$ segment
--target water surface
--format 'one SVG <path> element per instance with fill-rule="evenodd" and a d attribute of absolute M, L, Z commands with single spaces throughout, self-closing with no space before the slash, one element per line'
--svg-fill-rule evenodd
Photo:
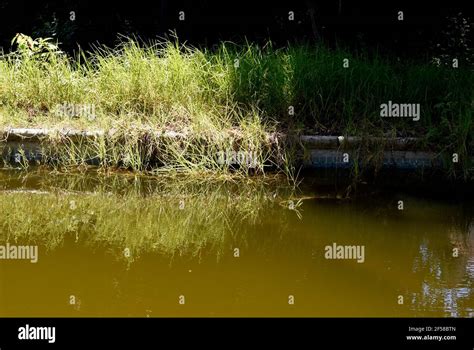
<path fill-rule="evenodd" d="M 0 260 L 0 316 L 395 316 L 441 316 L 474 317 L 474 214 L 472 202 L 428 197 L 395 191 L 376 190 L 353 192 L 346 198 L 344 190 L 303 184 L 299 190 L 294 190 L 280 179 L 245 182 L 190 181 L 165 179 L 158 177 L 138 177 L 125 174 L 97 175 L 93 173 L 60 175 L 43 172 L 24 173 L 13 171 L 0 171 L 0 245 L 38 245 L 38 263 L 22 260 Z M 325 247 L 334 244 L 364 246 L 364 261 L 359 263 L 354 259 L 325 259 Z M 398 210 L 399 200 L 403 200 L 404 210 Z"/>

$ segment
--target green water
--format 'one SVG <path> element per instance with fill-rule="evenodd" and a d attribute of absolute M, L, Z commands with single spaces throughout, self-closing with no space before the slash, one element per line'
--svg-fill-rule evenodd
<path fill-rule="evenodd" d="M 304 183 L 296 191 L 281 179 L 230 182 L 139 177 L 124 174 L 98 175 L 93 173 L 61 175 L 42 172 L 24 173 L 4 170 L 0 174 L 0 245 L 38 245 L 38 260 L 0 259 L 0 316 L 396 316 L 441 316 L 474 317 L 474 207 L 472 201 L 443 199 L 381 189 L 353 192 L 346 198 L 344 188 L 335 189 Z M 364 258 L 327 259 L 325 253 L 333 244 L 363 248 Z M 399 210 L 401 199 L 404 210 Z"/>

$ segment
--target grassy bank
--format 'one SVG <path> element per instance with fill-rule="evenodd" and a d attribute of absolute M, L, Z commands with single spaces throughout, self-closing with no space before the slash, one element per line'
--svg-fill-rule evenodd
<path fill-rule="evenodd" d="M 248 44 L 243 46 L 225 42 L 215 49 L 199 49 L 173 42 L 159 42 L 146 45 L 130 40 L 113 49 L 102 47 L 93 52 L 78 52 L 76 57 L 69 57 L 60 52 L 57 47 L 38 44 L 35 49 L 19 45 L 18 51 L 0 56 L 0 127 L 70 127 L 74 128 L 116 130 L 118 143 L 100 139 L 91 148 L 106 166 L 124 166 L 139 170 L 147 168 L 147 154 L 162 150 L 161 165 L 168 169 L 193 170 L 226 170 L 215 161 L 216 152 L 228 149 L 243 150 L 258 155 L 260 166 L 253 170 L 240 166 L 245 172 L 264 172 L 264 161 L 275 157 L 274 150 L 268 149 L 267 132 L 282 131 L 289 133 L 340 134 L 366 136 L 416 136 L 422 139 L 421 147 L 440 152 L 458 153 L 466 171 L 472 168 L 464 156 L 472 151 L 474 124 L 472 116 L 474 99 L 473 70 L 468 67 L 455 68 L 427 63 L 402 62 L 385 58 L 328 49 L 322 46 L 294 45 L 279 50 L 268 44 L 264 47 Z M 401 103 L 420 103 L 421 119 L 415 122 L 409 118 L 380 118 L 380 104 L 390 101 Z M 155 145 L 152 140 L 142 140 L 141 135 L 150 128 L 156 130 L 172 130 L 186 135 L 186 141 L 180 140 L 170 145 Z M 291 155 L 279 150 L 277 163 L 284 169 L 291 167 Z M 73 165 L 81 160 L 69 152 L 66 157 Z M 125 145 L 123 151 L 117 151 L 118 144 Z M 342 64 L 347 57 L 349 65 L 346 69 Z"/>

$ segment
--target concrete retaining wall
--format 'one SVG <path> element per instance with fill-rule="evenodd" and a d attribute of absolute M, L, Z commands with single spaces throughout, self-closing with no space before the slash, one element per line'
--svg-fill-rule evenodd
<path fill-rule="evenodd" d="M 365 139 L 357 137 L 327 136 L 304 135 L 299 137 L 299 144 L 303 145 L 304 150 L 302 160 L 303 167 L 307 169 L 347 169 L 353 167 L 356 161 L 361 168 L 370 163 L 356 152 L 361 145 L 368 146 L 372 144 L 377 145 L 378 150 L 383 144 L 383 152 L 375 153 L 373 157 L 379 157 L 378 162 L 383 168 L 404 169 L 444 168 L 449 165 L 438 155 L 431 152 L 417 151 L 418 140 L 414 138 L 391 138 L 383 139 L 379 138 Z M 41 161 L 43 156 L 42 145 L 47 145 L 49 137 L 67 137 L 71 140 L 93 139 L 104 135 L 104 131 L 98 130 L 87 131 L 71 130 L 31 129 L 11 129 L 0 131 L 0 146 L 2 150 L 3 161 L 13 164 L 18 162 L 18 154 L 21 150 L 29 161 Z M 153 132 L 153 137 L 176 138 L 185 138 L 184 134 L 172 132 Z M 273 134 L 267 137 L 272 142 L 285 136 L 281 135 Z"/>

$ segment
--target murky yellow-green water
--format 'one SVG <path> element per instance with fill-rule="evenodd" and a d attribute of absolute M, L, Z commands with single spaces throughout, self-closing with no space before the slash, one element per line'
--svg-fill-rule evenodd
<path fill-rule="evenodd" d="M 227 184 L 202 182 L 164 181 L 157 178 L 139 178 L 123 175 L 106 176 L 29 174 L 2 171 L 0 175 L 0 245 L 38 245 L 38 261 L 0 259 L 0 316 L 392 316 L 474 316 L 474 215 L 472 202 L 457 202 L 382 191 L 344 199 L 340 193 L 314 186 L 294 192 L 277 181 Z M 354 259 L 325 259 L 325 248 L 334 244 L 364 246 L 364 260 L 359 263 Z M 403 200 L 403 210 L 398 210 L 399 200 Z"/>

